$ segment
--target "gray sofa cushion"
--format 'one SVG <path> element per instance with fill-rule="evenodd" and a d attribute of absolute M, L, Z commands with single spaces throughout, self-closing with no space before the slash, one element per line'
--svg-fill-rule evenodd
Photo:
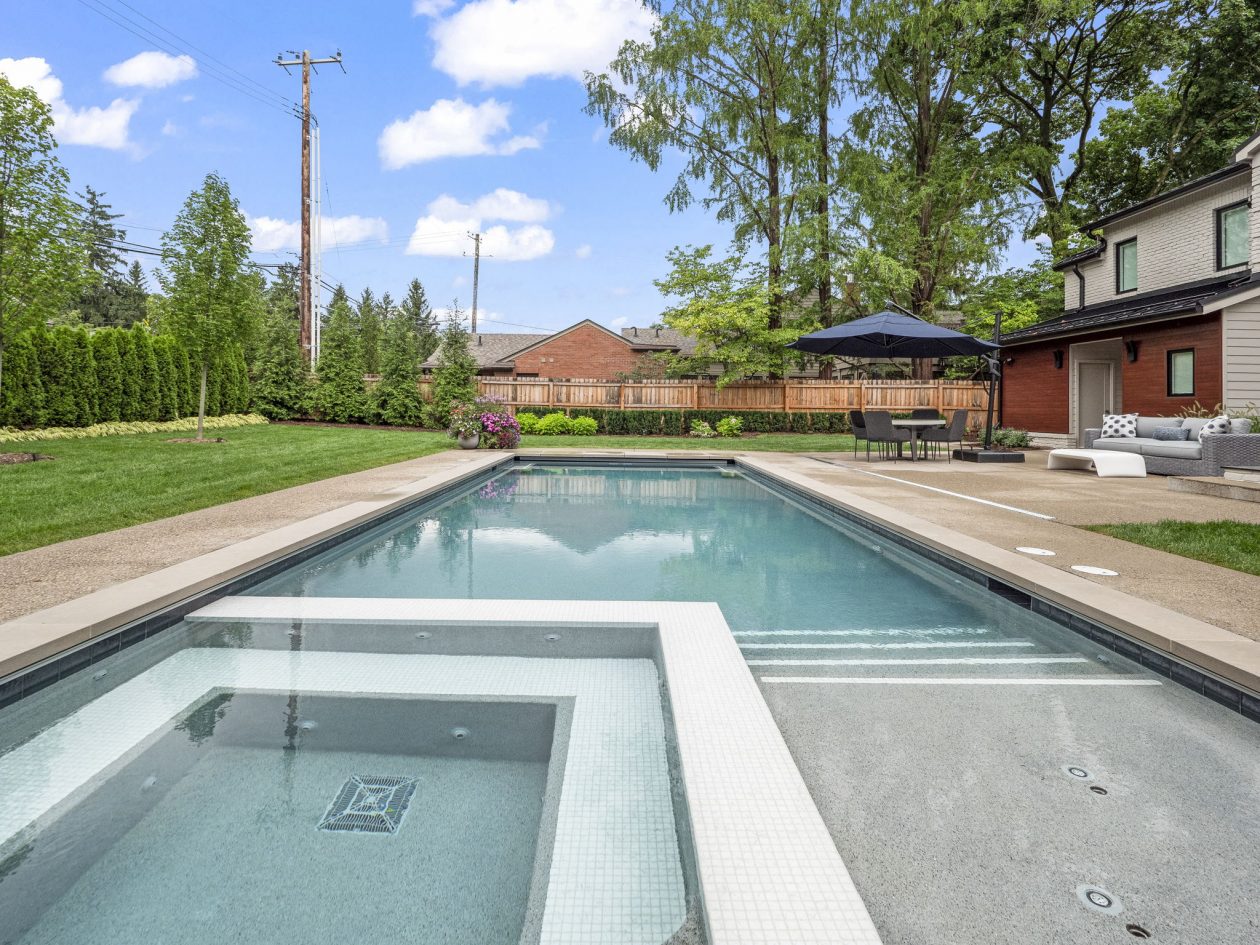
<path fill-rule="evenodd" d="M 1161 427 L 1181 428 L 1183 422 L 1178 418 L 1138 416 L 1136 424 L 1136 436 L 1140 438 L 1153 438 L 1154 430 Z"/>
<path fill-rule="evenodd" d="M 1132 437 L 1112 438 L 1103 437 L 1096 440 L 1092 448 L 1133 453 L 1140 453 L 1143 443 L 1152 443 L 1156 441 Z"/>
<path fill-rule="evenodd" d="M 1207 418 L 1187 418 L 1182 421 L 1182 427 L 1190 431 L 1190 440 L 1197 440 L 1202 427 L 1207 423 Z"/>
<path fill-rule="evenodd" d="M 1152 439 L 1163 442 L 1183 442 L 1189 440 L 1189 431 L 1180 427 L 1155 427 L 1152 432 Z"/>
<path fill-rule="evenodd" d="M 1197 460 L 1202 458 L 1202 445 L 1197 441 L 1190 441 L 1182 442 L 1149 440 L 1141 446 L 1141 453 L 1145 456 L 1155 456 L 1188 460 Z"/>
<path fill-rule="evenodd" d="M 1251 432 L 1251 423 L 1250 419 L 1242 418 L 1235 418 L 1231 420 L 1231 428 L 1230 432 L 1233 434 L 1247 434 Z"/>

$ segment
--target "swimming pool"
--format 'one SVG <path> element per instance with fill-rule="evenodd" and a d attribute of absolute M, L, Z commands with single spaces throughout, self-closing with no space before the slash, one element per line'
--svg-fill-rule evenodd
<path fill-rule="evenodd" d="M 448 692 L 451 665 L 424 660 L 562 657 L 590 668 L 592 657 L 634 663 L 651 657 L 651 650 L 616 647 L 642 629 L 643 616 L 624 622 L 589 650 L 570 632 L 534 634 L 528 648 L 504 653 L 504 633 L 529 601 L 715 601 L 764 696 L 886 942 L 1019 940 L 1112 941 L 1131 923 L 1169 940 L 1247 941 L 1260 916 L 1250 896 L 1260 844 L 1260 771 L 1256 725 L 1028 608 L 901 545 L 729 465 L 711 468 L 568 466 L 522 463 L 392 517 L 326 550 L 273 573 L 153 640 L 169 650 L 138 661 L 134 679 L 194 644 L 232 653 L 231 673 L 216 663 L 222 694 L 284 692 L 286 712 L 271 714 L 276 736 L 304 716 L 287 705 L 337 689 L 336 670 L 313 689 L 274 681 L 285 672 L 317 673 L 327 657 L 343 672 L 366 657 L 418 660 L 435 674 L 392 695 L 410 698 Z M 39 725 L 0 712 L 0 763 L 66 715 L 49 707 Z M 417 599 L 447 615 L 441 624 L 400 635 L 391 608 Z M 33 854 L 19 845 L 0 849 L 0 899 L 24 875 L 35 876 Z M 321 820 L 354 773 L 343 763 L 307 800 L 307 820 Z M 93 688 L 131 680 L 126 649 L 106 681 L 89 673 L 71 681 L 75 707 L 93 705 Z M 523 866 L 504 864 L 505 909 L 528 932 L 530 891 L 520 900 Z M 720 683 L 701 675 L 670 694 L 704 696 L 720 710 L 728 675 Z M 678 875 L 665 916 L 672 923 L 680 916 L 686 842 L 672 856 Z M 407 752 L 390 750 L 368 775 L 406 777 Z M 345 697 L 371 691 L 386 667 L 367 660 Z M 485 644 L 470 648 L 468 628 L 452 616 L 465 607 L 482 615 Z M 172 726 L 206 711 L 203 689 L 166 715 Z M 1092 887 L 1114 897 L 1124 912 L 1099 912 L 1076 894 Z M 589 631 L 623 605 L 596 604 L 579 625 Z M 522 791 L 526 809 L 539 802 L 535 780 L 524 779 Z M 74 918 L 73 900 L 57 899 L 58 923 Z M 533 697 L 571 698 L 571 690 L 555 686 Z M 774 801 L 740 817 L 777 816 Z M 547 844 L 544 790 L 542 828 L 525 833 Z M 680 782 L 682 773 L 657 763 L 649 768 Z M 469 683 L 463 696 L 485 695 L 485 686 Z M 75 876 L 91 878 L 94 860 Z M 224 758 L 240 748 L 224 741 Z"/>

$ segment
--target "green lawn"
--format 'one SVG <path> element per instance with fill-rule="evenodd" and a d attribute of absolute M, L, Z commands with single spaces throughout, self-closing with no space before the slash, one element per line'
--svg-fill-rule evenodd
<path fill-rule="evenodd" d="M 638 449 L 686 450 L 690 449 L 709 450 L 809 452 L 853 451 L 853 439 L 850 435 L 824 434 L 765 434 L 736 438 L 647 437 L 643 436 L 523 436 L 520 448 Z"/>
<path fill-rule="evenodd" d="M 170 433 L 59 440 L 22 444 L 0 444 L 0 452 L 28 450 L 55 457 L 55 461 L 0 465 L 0 555 L 162 518 L 300 484 L 442 451 L 453 444 L 444 434 L 277 424 L 220 431 L 227 443 L 204 445 L 167 443 Z"/>
<path fill-rule="evenodd" d="M 227 443 L 207 445 L 167 443 L 172 434 L 123 435 L 0 445 L 0 452 L 31 450 L 54 457 L 56 461 L 0 465 L 0 555 L 137 524 L 325 478 L 451 449 L 454 443 L 442 433 L 345 427 L 274 424 L 221 431 Z M 697 439 L 681 437 L 524 437 L 523 446 L 592 449 L 717 449 L 803 451 L 832 451 L 853 448 L 850 436 L 766 434 L 738 439 Z"/>
<path fill-rule="evenodd" d="M 1164 520 L 1154 523 L 1129 523 L 1089 526 L 1089 530 L 1165 551 L 1247 573 L 1260 575 L 1260 525 L 1225 520 L 1206 522 L 1191 522 L 1171 520 Z"/>

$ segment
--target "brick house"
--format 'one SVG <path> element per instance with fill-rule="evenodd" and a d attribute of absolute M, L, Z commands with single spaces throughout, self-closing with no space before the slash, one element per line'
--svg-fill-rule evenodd
<path fill-rule="evenodd" d="M 1065 314 L 1003 336 L 1002 423 L 1029 431 L 1036 441 L 1047 445 L 1078 445 L 1085 429 L 1100 426 L 1103 413 L 1130 412 L 1168 416 L 1193 405 L 1238 407 L 1260 402 L 1260 271 L 1253 275 L 1250 262 L 1260 259 L 1260 138 L 1260 134 L 1239 148 L 1234 164 L 1095 221 L 1082 229 L 1097 239 L 1096 244 L 1055 264 L 1065 277 Z"/>
<path fill-rule="evenodd" d="M 639 328 L 625 329 L 619 334 L 587 319 L 552 334 L 481 333 L 470 336 L 470 351 L 477 360 L 480 375 L 503 377 L 578 378 L 592 380 L 614 380 L 622 375 L 632 373 L 656 352 L 689 352 L 695 343 L 667 329 Z M 426 373 L 437 367 L 437 353 L 421 366 Z"/>

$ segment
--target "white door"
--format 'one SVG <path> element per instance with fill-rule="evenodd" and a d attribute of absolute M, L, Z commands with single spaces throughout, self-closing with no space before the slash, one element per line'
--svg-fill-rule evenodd
<path fill-rule="evenodd" d="M 1111 362 L 1091 361 L 1078 362 L 1077 422 L 1078 444 L 1084 444 L 1084 430 L 1101 427 L 1104 413 L 1114 413 L 1113 394 L 1113 376 L 1114 366 Z"/>

